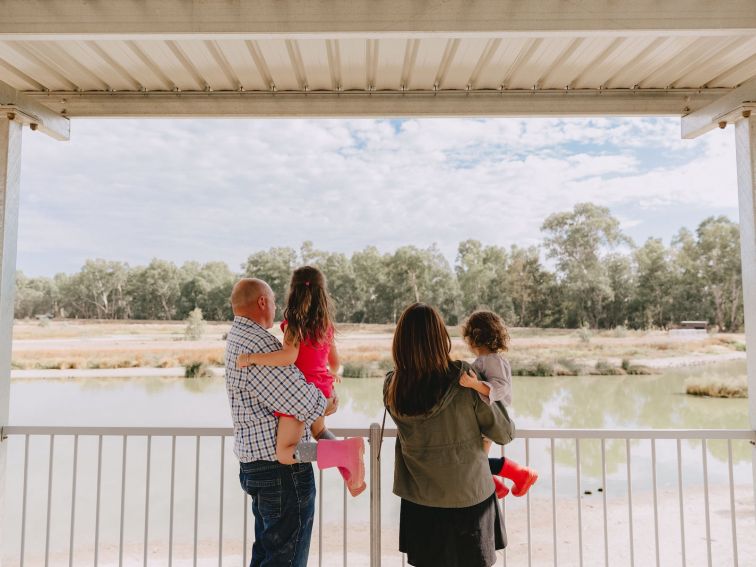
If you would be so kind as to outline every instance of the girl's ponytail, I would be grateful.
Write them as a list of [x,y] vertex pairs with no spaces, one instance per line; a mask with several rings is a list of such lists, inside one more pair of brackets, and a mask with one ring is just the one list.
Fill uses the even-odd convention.
[[306,340],[316,343],[324,342],[328,338],[333,326],[331,310],[332,302],[327,291],[325,276],[316,267],[305,266],[293,271],[284,317],[287,321],[286,336],[288,341],[297,344]]

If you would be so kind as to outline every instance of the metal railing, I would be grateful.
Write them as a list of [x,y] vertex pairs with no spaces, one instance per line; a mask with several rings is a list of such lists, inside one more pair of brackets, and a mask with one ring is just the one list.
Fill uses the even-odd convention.
[[[247,565],[252,524],[248,517],[249,499],[239,490],[226,489],[228,477],[236,473],[230,448],[231,428],[37,427],[8,426],[2,431],[16,446],[9,456],[6,513],[18,514],[17,532],[3,535],[7,565],[169,565],[177,562],[177,552],[192,564]],[[507,525],[517,525],[519,548],[502,553],[501,564],[595,564],[666,565],[673,546],[677,564],[692,564],[690,524],[689,499],[702,497],[706,551],[694,554],[708,565],[753,564],[755,550],[738,546],[754,539],[739,537],[733,445],[739,443],[744,491],[752,488],[751,455],[756,433],[748,430],[518,430],[518,439],[506,448],[506,455],[540,469],[543,480],[522,499],[502,500]],[[351,535],[350,500],[342,487],[340,551],[329,553],[324,542],[328,518],[337,515],[323,477],[320,472],[316,533],[318,565],[362,565],[378,566],[390,559],[404,566],[405,557],[382,548],[382,507],[391,503],[391,494],[382,495],[382,462],[388,466],[394,455],[384,449],[379,462],[380,428],[376,423],[368,429],[332,429],[340,437],[362,436],[369,439],[369,499],[359,497],[353,505],[355,517],[366,516],[370,539]],[[717,488],[728,500],[727,529],[730,533],[728,550],[719,549],[715,564],[711,522],[722,533],[721,513],[711,517],[711,449],[719,443]],[[587,479],[600,483],[601,504],[584,511]],[[674,536],[660,526],[660,507],[668,513],[674,500],[678,525]],[[698,468],[684,468],[698,453],[699,442],[702,488],[683,483],[683,476],[698,476]],[[545,520],[549,520],[550,542],[537,544],[532,524],[537,520],[540,537]],[[636,544],[641,529],[654,534],[640,549]],[[639,475],[633,463],[648,460],[648,475]],[[660,477],[676,494],[665,492],[660,506]],[[751,513],[739,521],[753,524],[753,498],[747,504]],[[177,522],[192,535],[179,542]],[[385,429],[385,442],[392,443],[396,429]],[[217,554],[211,560],[206,548],[213,539]],[[86,507],[90,517],[84,522],[78,517]],[[618,526],[626,532],[624,538],[618,538]],[[574,533],[565,540],[564,529]],[[607,462],[614,468],[608,475]],[[35,507],[35,521],[29,519]]]

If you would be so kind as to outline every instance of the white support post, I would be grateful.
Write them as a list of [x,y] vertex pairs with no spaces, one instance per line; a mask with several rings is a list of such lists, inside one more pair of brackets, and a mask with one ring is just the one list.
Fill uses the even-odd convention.
[[[745,113],[749,115],[736,122],[735,127],[737,171],[739,198],[742,270],[746,334],[750,424],[752,429],[756,432],[756,114]],[[755,499],[756,501],[756,446],[753,450],[753,466]]]
[[0,116],[0,527],[4,508],[5,475],[6,465],[6,444],[1,429],[8,425],[9,411],[11,355],[14,307],[16,258],[21,154],[22,124],[3,112]]

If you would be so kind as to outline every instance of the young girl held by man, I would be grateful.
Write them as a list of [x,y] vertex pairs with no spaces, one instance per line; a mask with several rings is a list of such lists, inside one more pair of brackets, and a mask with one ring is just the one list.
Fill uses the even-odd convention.
[[[305,266],[293,272],[281,327],[283,334],[283,350],[259,354],[244,353],[238,356],[237,366],[241,368],[255,364],[265,366],[286,366],[295,364],[308,382],[316,386],[328,400],[334,398],[334,382],[338,381],[339,358],[334,339],[335,332],[331,312],[332,301],[328,293],[324,275],[315,267]],[[311,430],[314,438],[318,440],[318,452],[317,459],[320,464],[322,449],[330,448],[337,452],[345,443],[360,444],[356,447],[358,459],[350,467],[338,467],[352,496],[356,496],[365,490],[363,459],[364,441],[361,437],[333,443],[336,438],[325,426],[325,418],[321,417],[313,423]],[[305,460],[314,460],[309,456],[297,455],[305,425],[291,416],[276,413],[278,419],[276,456],[281,464],[291,464]],[[360,467],[358,474],[354,474],[354,467]]]

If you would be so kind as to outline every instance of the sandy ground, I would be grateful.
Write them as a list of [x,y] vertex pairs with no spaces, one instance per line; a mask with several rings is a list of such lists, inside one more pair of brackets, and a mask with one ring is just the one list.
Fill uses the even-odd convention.
[[[554,527],[551,500],[534,497],[530,504],[530,531],[526,499],[513,500],[506,499],[505,513],[509,545],[505,554],[500,552],[498,565],[528,566],[528,541],[530,536],[531,566],[554,566]],[[734,565],[730,494],[728,486],[712,486],[709,491],[711,547],[712,564],[718,567]],[[659,564],[665,567],[682,565],[679,497],[676,490],[663,490],[658,493],[658,534]],[[707,565],[705,505],[701,487],[689,487],[684,490],[686,564],[691,567]],[[589,567],[605,565],[603,495],[581,497],[582,537],[582,564]],[[633,500],[633,561],[635,566],[656,565],[657,540],[654,536],[654,510],[652,493],[637,493]],[[736,486],[734,492],[739,565],[756,566],[756,525],[754,513],[754,495],[750,486]],[[631,565],[627,499],[607,497],[607,516],[608,564],[614,567]],[[557,522],[556,541],[557,564],[561,567],[580,566],[580,542],[577,515],[577,500],[561,499],[556,511]],[[309,566],[343,566],[343,530],[341,525],[327,524],[324,531],[322,552],[319,546],[318,529],[313,533]],[[197,566],[243,566],[242,541],[224,538],[222,553],[216,541],[199,541]],[[365,523],[351,523],[347,531],[348,549],[346,566],[367,567],[369,563],[369,526]],[[402,559],[398,551],[398,527],[385,517],[381,544],[383,565],[400,567]],[[168,548],[165,542],[150,541],[147,552],[148,566],[168,566]],[[173,545],[173,565],[178,567],[192,566],[193,545],[187,542]],[[140,544],[127,544],[124,549],[124,567],[143,565],[144,547]],[[111,567],[118,565],[118,547],[102,545],[99,551],[100,566]],[[76,548],[73,565],[92,565],[94,552],[91,546]],[[44,565],[43,548],[34,549],[31,544],[26,554],[25,565],[32,567]],[[50,565],[68,565],[68,553],[50,556]],[[5,567],[17,566],[19,561],[6,558]]]

